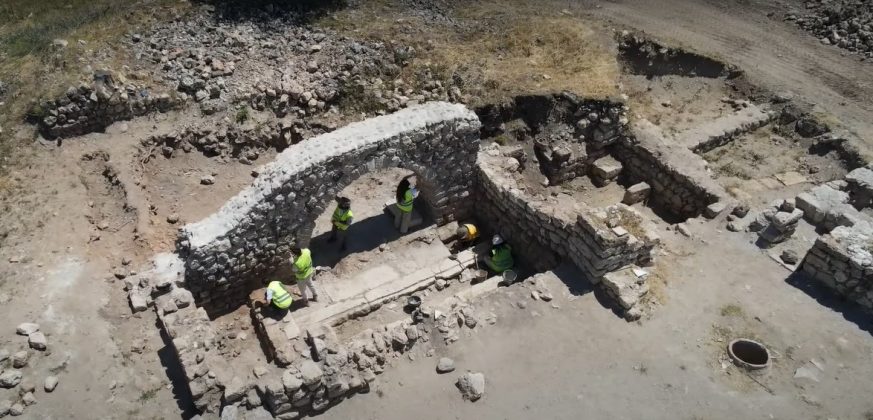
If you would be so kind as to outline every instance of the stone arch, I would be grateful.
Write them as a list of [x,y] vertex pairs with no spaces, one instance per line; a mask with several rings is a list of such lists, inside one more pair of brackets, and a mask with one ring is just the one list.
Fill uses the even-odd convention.
[[308,240],[317,217],[325,210],[340,191],[363,174],[391,167],[406,168],[417,174],[429,212],[439,224],[469,216],[472,210],[476,159],[479,148],[479,120],[475,114],[462,105],[434,102],[353,124],[297,144],[285,150],[271,163],[263,167],[259,176],[252,184],[227,202],[219,211],[199,222],[187,225],[180,230],[177,250],[185,262],[185,281],[198,303],[212,313],[220,313],[235,308],[244,301],[255,281],[286,258],[291,246],[302,239]]
[[416,209],[425,213],[433,217],[439,225],[457,219],[459,215],[456,208],[447,209],[438,206],[434,197],[442,197],[444,192],[450,190],[452,185],[446,185],[437,178],[432,178],[432,171],[423,165],[416,162],[403,162],[396,164],[379,160],[372,160],[362,165],[362,171],[355,171],[345,175],[338,181],[321,197],[320,202],[309,211],[309,217],[298,232],[298,241],[303,245],[307,245],[313,234],[315,227],[315,222],[319,215],[326,211],[330,210],[334,202],[334,198],[363,175],[387,169],[398,168],[410,170],[416,175],[417,188],[422,192],[416,202]]

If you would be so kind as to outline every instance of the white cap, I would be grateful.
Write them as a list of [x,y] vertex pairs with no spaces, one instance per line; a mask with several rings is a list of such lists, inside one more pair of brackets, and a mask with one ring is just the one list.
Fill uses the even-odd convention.
[[492,245],[499,245],[503,243],[504,241],[502,237],[498,234],[495,234],[492,239]]

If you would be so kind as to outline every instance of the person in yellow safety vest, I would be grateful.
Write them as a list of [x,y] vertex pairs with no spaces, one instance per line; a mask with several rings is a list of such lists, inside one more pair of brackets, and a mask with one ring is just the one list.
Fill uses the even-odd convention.
[[472,224],[462,224],[456,231],[456,236],[457,242],[452,247],[453,252],[457,252],[473,245],[473,244],[479,236],[478,228]]
[[469,243],[473,241],[479,237],[479,233],[478,229],[475,225],[471,224],[463,224],[457,229],[456,234],[457,239],[462,242]]
[[512,256],[510,245],[506,243],[500,235],[495,235],[492,239],[492,247],[488,256],[487,255],[484,259],[485,264],[494,272],[499,274],[514,267],[514,260]]
[[293,300],[291,294],[286,290],[281,282],[277,281],[270,281],[266,289],[266,300],[267,304],[271,304],[276,308],[280,310],[287,310],[291,305]]
[[311,251],[307,248],[292,250],[293,254],[291,262],[293,271],[295,275],[300,294],[305,306],[308,306],[310,298],[307,297],[306,289],[312,293],[311,301],[318,301],[318,294],[313,283],[314,271],[312,260]]
[[407,233],[412,219],[413,204],[415,199],[419,195],[419,191],[410,183],[409,179],[415,175],[408,175],[401,180],[396,190],[396,203],[398,210],[395,220],[395,228],[398,228],[402,234]]
[[344,251],[347,249],[346,242],[348,230],[353,221],[353,213],[350,208],[351,202],[349,198],[343,197],[339,197],[337,200],[338,204],[332,216],[332,229],[330,238],[328,240],[329,243],[339,240],[341,250]]

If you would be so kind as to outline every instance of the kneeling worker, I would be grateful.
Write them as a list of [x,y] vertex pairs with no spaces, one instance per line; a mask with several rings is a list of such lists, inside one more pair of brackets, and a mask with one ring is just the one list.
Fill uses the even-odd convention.
[[494,272],[500,274],[507,270],[513,268],[514,264],[510,245],[504,241],[500,235],[495,235],[492,239],[492,247],[488,256],[484,257],[485,264]]
[[266,303],[279,310],[286,310],[292,305],[292,296],[287,291],[282,283],[278,281],[270,281],[266,289]]
[[462,224],[456,231],[455,238],[456,242],[452,246],[452,252],[458,252],[461,250],[471,247],[478,238],[479,234],[478,228],[472,224]]
[[298,249],[291,250],[295,254],[292,257],[292,270],[295,274],[300,294],[305,306],[309,305],[309,299],[306,292],[307,288],[312,294],[311,300],[318,301],[318,294],[314,286],[313,281],[314,269],[312,263],[311,251],[307,248]]
[[472,224],[463,224],[457,229],[456,234],[457,239],[465,245],[469,245],[479,237],[479,232],[476,226]]

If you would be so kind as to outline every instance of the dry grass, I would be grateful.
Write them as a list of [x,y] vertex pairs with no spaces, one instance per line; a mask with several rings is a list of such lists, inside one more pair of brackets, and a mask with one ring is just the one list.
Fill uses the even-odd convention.
[[744,312],[740,306],[733,304],[729,304],[722,307],[720,311],[721,315],[727,317],[736,317],[743,316]]
[[389,43],[394,41],[415,47],[418,56],[400,73],[403,79],[414,82],[416,74],[424,70],[448,82],[455,73],[464,78],[463,90],[476,96],[473,102],[496,102],[518,94],[552,92],[566,90],[589,97],[607,97],[617,94],[618,65],[607,33],[578,18],[561,14],[560,9],[547,7],[539,3],[518,1],[481,1],[464,4],[463,8],[451,12],[451,16],[459,25],[425,22],[421,17],[407,14],[398,6],[389,1],[372,1],[360,9],[342,11],[329,18],[321,20],[320,24],[350,35]]
[[[180,0],[5,0],[0,3],[0,80],[8,85],[8,92],[0,102],[0,126],[4,127],[0,139],[0,156],[7,158],[13,155],[21,145],[12,141],[11,136],[14,126],[22,122],[28,113],[40,114],[33,102],[57,97],[69,87],[91,77],[83,69],[87,66],[109,68],[118,71],[130,58],[118,40],[127,32],[134,31],[151,23],[158,17],[169,16],[173,13],[158,13],[171,9],[179,11],[189,7]],[[67,48],[54,48],[51,42],[56,39],[67,40]],[[9,159],[3,159],[0,163],[0,174],[5,170]]]

